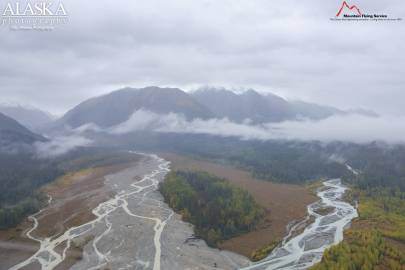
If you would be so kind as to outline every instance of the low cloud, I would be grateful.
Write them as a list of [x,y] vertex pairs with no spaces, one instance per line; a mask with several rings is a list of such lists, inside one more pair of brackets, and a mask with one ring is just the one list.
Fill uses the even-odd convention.
[[243,139],[257,139],[264,140],[269,139],[270,134],[266,128],[262,127],[235,123],[225,118],[223,119],[208,119],[210,120],[195,119],[191,121],[187,121],[183,115],[172,113],[165,115],[161,115],[145,110],[138,110],[125,122],[109,129],[108,132],[112,134],[123,134],[137,131],[150,130],[158,132],[179,133],[204,134],[215,135],[227,137],[231,136],[235,137],[239,137]]
[[319,121],[305,121],[299,122],[293,121],[289,121],[271,125],[274,128],[276,128],[282,132],[286,138],[290,139],[311,140],[330,141],[334,140],[361,143],[376,141],[384,141],[390,143],[401,143],[405,142],[405,117],[390,116],[370,117],[358,115],[349,115],[345,116],[335,116]]
[[70,151],[75,149],[79,147],[88,146],[92,144],[92,140],[79,135],[67,135],[65,136],[57,136],[46,142],[38,142],[34,144],[35,149],[39,157],[44,158],[53,157],[65,154]]
[[[187,121],[185,117],[181,115],[172,113],[165,115],[161,115],[145,110],[138,110],[126,121],[105,131],[111,134],[122,134],[145,130],[149,130],[160,132],[199,134],[204,134],[228,137],[236,137],[246,140],[254,139],[259,140],[281,139],[294,140],[317,140],[326,142],[333,141],[340,141],[360,143],[365,143],[375,141],[382,141],[390,143],[401,143],[405,142],[405,117],[384,116],[376,117],[370,117],[358,115],[334,116],[323,120],[317,121],[306,120],[302,121],[287,121],[279,123],[270,123],[259,125],[255,125],[244,123],[236,123],[226,119],[211,119],[207,120],[195,119],[191,121]],[[91,125],[93,130],[98,128]]]
[[332,155],[328,157],[329,160],[333,162],[338,162],[336,163],[344,164],[346,163],[346,159],[342,156],[336,154],[332,154]]

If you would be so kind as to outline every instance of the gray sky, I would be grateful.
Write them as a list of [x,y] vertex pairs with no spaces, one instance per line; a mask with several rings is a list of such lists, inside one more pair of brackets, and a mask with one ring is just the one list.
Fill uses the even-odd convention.
[[[59,114],[87,98],[125,86],[140,87],[150,85],[179,87],[186,90],[203,85],[254,88],[261,91],[273,92],[289,98],[297,98],[345,108],[352,107],[370,108],[380,113],[405,115],[405,2],[401,0],[349,0],[349,4],[355,4],[365,13],[385,13],[394,18],[403,17],[403,21],[389,22],[342,22],[330,21],[341,5],[341,0],[274,1],[270,0],[172,0],[112,0],[62,0],[69,14],[69,24],[48,32],[24,31],[10,31],[6,26],[0,26],[0,102],[15,102],[33,105]],[[7,1],[0,0],[0,10],[4,9]]]

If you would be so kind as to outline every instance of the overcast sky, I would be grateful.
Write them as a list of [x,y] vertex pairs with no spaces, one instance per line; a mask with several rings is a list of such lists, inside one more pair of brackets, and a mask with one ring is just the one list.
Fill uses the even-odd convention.
[[[150,85],[173,86],[188,90],[203,85],[222,86],[236,88],[249,88],[276,93],[288,98],[297,98],[345,108],[352,107],[370,108],[382,114],[405,114],[405,2],[401,0],[349,0],[349,4],[356,4],[363,13],[384,13],[393,18],[402,17],[403,21],[387,22],[341,22],[331,21],[341,4],[340,0],[275,1],[271,0],[191,0],[126,0],[85,0],[62,0],[68,12],[70,23],[48,32],[26,31],[11,31],[5,26],[0,26],[0,102],[14,102],[33,105],[59,114],[87,98],[125,86],[140,87]],[[7,4],[6,0],[0,0],[1,13]]]

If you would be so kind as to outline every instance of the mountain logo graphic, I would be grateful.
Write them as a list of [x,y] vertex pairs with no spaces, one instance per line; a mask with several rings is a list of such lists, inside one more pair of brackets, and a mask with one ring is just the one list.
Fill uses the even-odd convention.
[[355,5],[350,6],[346,1],[343,1],[342,5],[337,14],[336,13],[336,17],[339,17],[344,10],[347,9],[350,11],[357,13],[360,17],[362,14],[359,8]]

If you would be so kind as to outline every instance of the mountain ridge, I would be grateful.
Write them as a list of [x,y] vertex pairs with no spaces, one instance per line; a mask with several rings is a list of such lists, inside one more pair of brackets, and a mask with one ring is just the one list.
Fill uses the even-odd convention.
[[208,119],[215,116],[206,108],[197,102],[185,92],[177,88],[163,88],[152,86],[143,88],[123,88],[109,93],[105,95],[94,97],[84,101],[67,112],[62,118],[58,120],[59,124],[66,124],[71,127],[75,128],[88,123],[92,123],[104,128],[117,125],[127,120],[136,111],[142,109],[151,111],[162,114],[173,112],[174,113],[182,114],[189,120],[196,118]]
[[24,126],[34,131],[38,130],[54,121],[55,117],[49,113],[28,105],[12,104],[0,104],[0,112],[9,117],[14,119],[20,123]]
[[47,140],[42,136],[34,133],[11,117],[9,117],[2,113],[0,113],[0,151],[15,151],[15,149],[20,149],[26,145],[30,145],[34,143],[39,141],[43,142]]
[[188,120],[196,119],[225,118],[235,122],[242,123],[246,121],[256,124],[306,119],[319,120],[335,115],[358,114],[372,116],[376,113],[364,110],[341,110],[334,107],[299,101],[290,101],[271,93],[261,94],[252,89],[239,93],[222,88],[201,88],[193,92],[185,92],[178,88],[167,88],[150,86],[142,88],[123,88],[104,95],[94,97],[86,100],[73,107],[54,123],[54,127],[59,128],[65,126],[76,128],[86,124],[94,124],[102,128],[113,127],[125,122],[138,110],[150,111],[162,115],[170,113],[181,114]]
[[250,89],[244,92],[238,94],[224,88],[218,88],[206,87],[198,89],[190,94],[198,101],[207,107],[219,117],[226,117],[234,121],[239,122],[249,119],[255,123],[280,122],[290,120],[300,120],[304,119],[319,120],[327,118],[336,115],[358,114],[371,117],[379,116],[371,111],[359,109],[343,110],[330,106],[301,101],[290,101],[271,93],[266,94],[262,94]]

